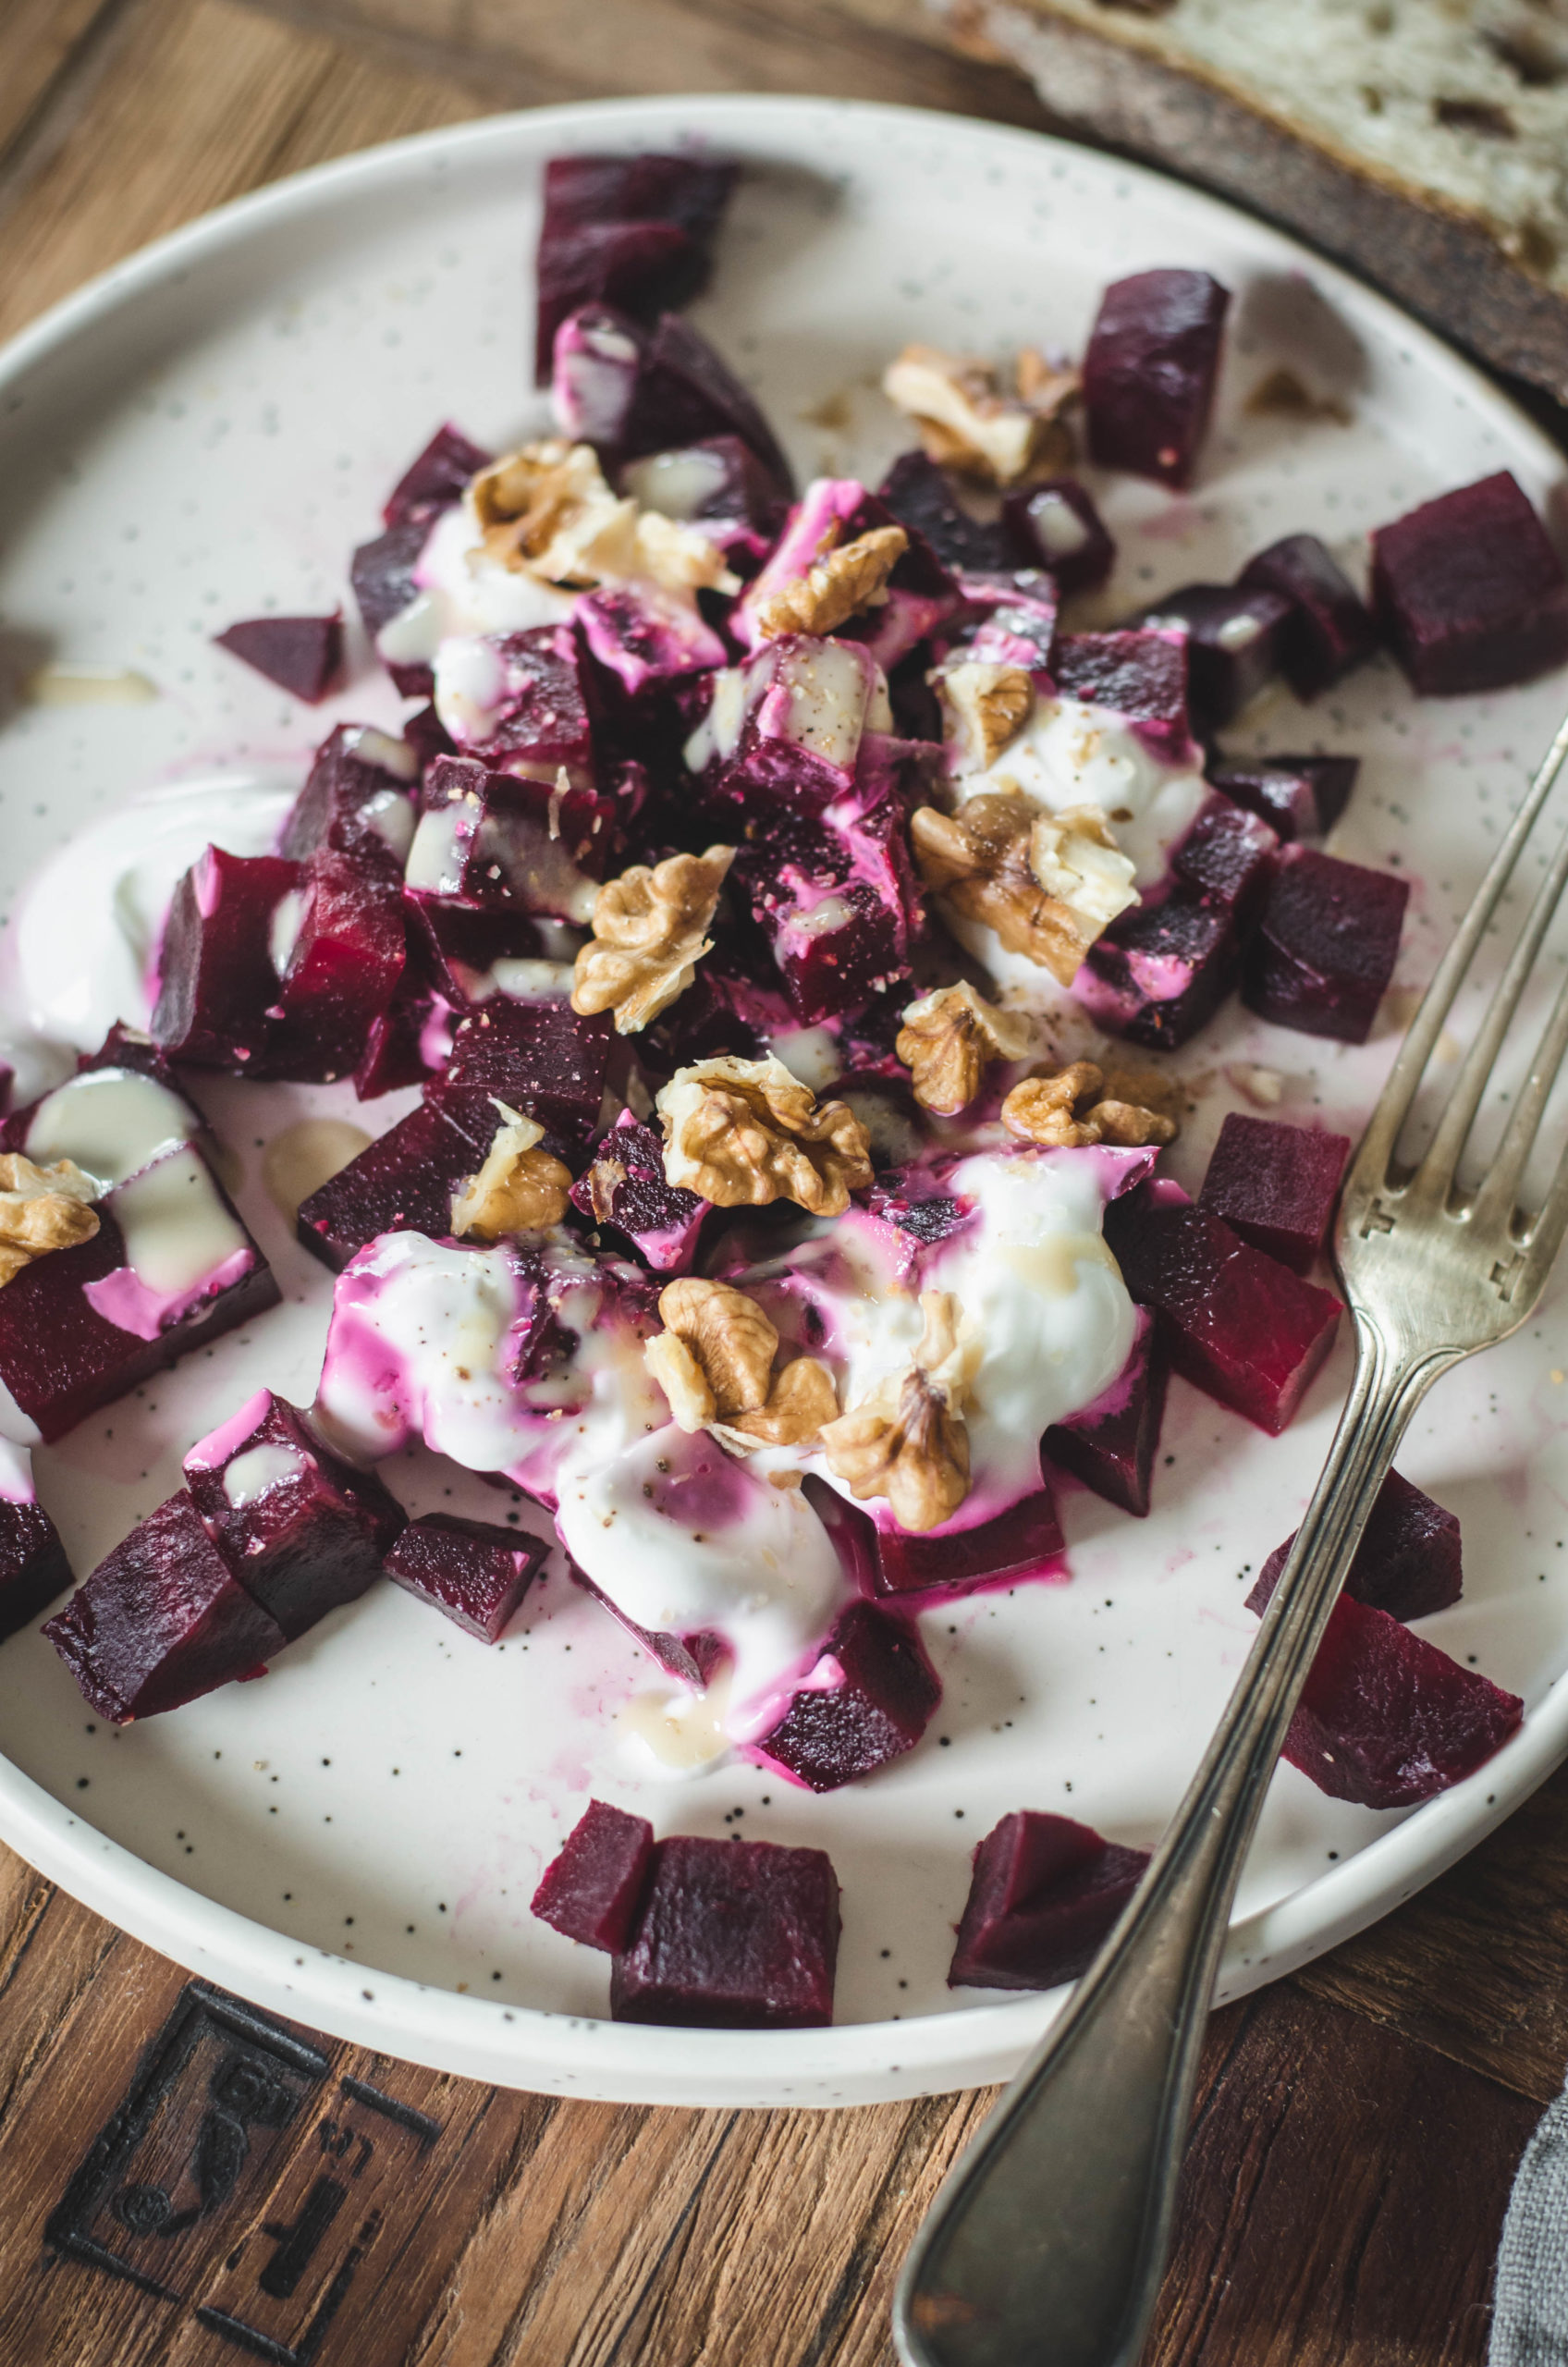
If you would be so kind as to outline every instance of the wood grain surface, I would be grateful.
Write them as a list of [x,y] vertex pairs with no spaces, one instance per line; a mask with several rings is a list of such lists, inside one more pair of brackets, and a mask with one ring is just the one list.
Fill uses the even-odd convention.
[[[557,2103],[440,2076],[281,2025],[190,1980],[0,1851],[0,2367],[212,2367],[258,2357],[288,2367],[888,2367],[890,2284],[924,2207],[988,2100],[962,2094],[831,2115],[685,2112]],[[1568,1774],[1556,1779],[1464,1864],[1363,1939],[1213,2021],[1175,2253],[1149,2358],[1163,2367],[1447,2367],[1485,2358],[1490,2263],[1513,2165],[1568,2061]],[[796,89],[945,106],[1028,126],[1047,119],[1021,77],[944,52],[934,23],[888,0],[335,0],[333,6],[236,5],[236,0],[7,0],[0,14],[1,335],[150,237],[263,180],[379,140],[509,105],[654,89]]]

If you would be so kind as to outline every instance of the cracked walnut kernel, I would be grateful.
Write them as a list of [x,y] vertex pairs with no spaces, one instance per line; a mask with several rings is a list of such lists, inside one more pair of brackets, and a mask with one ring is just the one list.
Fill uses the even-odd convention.
[[985,1000],[966,980],[928,994],[905,1008],[895,1047],[897,1057],[911,1068],[915,1099],[939,1115],[956,1115],[973,1102],[981,1087],[985,1067],[993,1061],[1023,1059],[1029,1049],[1029,1030],[1021,1021]]
[[837,1216],[848,1207],[850,1193],[870,1184],[873,1172],[866,1130],[842,1101],[817,1104],[812,1092],[773,1056],[753,1061],[729,1055],[700,1061],[679,1071],[657,1097],[656,1107],[664,1127],[666,1181],[722,1207],[766,1204],[786,1197],[818,1216]]
[[454,1238],[493,1242],[511,1233],[546,1230],[561,1221],[566,1211],[571,1177],[564,1163],[540,1147],[544,1130],[533,1120],[494,1099],[502,1120],[479,1172],[462,1182],[451,1201],[451,1226]]
[[764,640],[795,632],[821,637],[830,634],[862,608],[880,602],[893,569],[909,546],[903,527],[888,525],[872,528],[847,544],[824,550],[804,574],[786,583],[759,603],[754,613],[755,628]]
[[760,1306],[734,1286],[694,1277],[682,1277],[664,1287],[658,1307],[667,1329],[647,1341],[644,1352],[648,1370],[666,1395],[678,1426],[688,1431],[713,1426],[726,1445],[746,1453],[762,1445],[807,1445],[838,1412],[836,1389],[827,1367],[812,1357],[796,1356],[774,1378],[772,1368],[778,1347],[778,1331]]
[[937,670],[932,678],[942,708],[948,754],[955,773],[985,770],[1011,744],[1030,717],[1035,690],[1026,668],[967,659]]
[[704,585],[732,594],[741,588],[715,542],[693,528],[639,509],[635,500],[611,492],[592,446],[549,437],[502,457],[473,478],[469,497],[486,556],[513,572],[525,572],[557,584],[587,588],[605,581],[643,581],[680,594]]
[[961,1314],[952,1293],[922,1293],[923,1335],[908,1370],[893,1377],[852,1412],[824,1427],[820,1441],[829,1469],[848,1482],[856,1500],[885,1497],[900,1527],[920,1533],[939,1526],[960,1508],[969,1490],[971,1449],[961,1409],[979,1360],[978,1344],[960,1341]]
[[639,1032],[692,985],[697,962],[712,949],[706,932],[713,920],[722,885],[735,854],[733,847],[714,844],[701,856],[680,852],[653,866],[634,865],[599,889],[593,906],[593,939],[577,952],[571,1008],[584,1015],[613,1009],[619,1034]]
[[730,1427],[751,1445],[804,1447],[815,1442],[824,1427],[837,1418],[839,1412],[837,1391],[831,1372],[820,1360],[804,1355],[794,1357],[780,1369],[763,1408],[738,1417]]
[[778,1340],[776,1329],[761,1306],[733,1285],[696,1277],[682,1277],[666,1285],[659,1296],[659,1313],[668,1331],[682,1342],[700,1367],[711,1392],[717,1414],[726,1419],[762,1409],[767,1400]]
[[56,1250],[78,1245],[96,1236],[101,1224],[93,1202],[99,1196],[98,1185],[68,1159],[43,1169],[18,1153],[0,1153],[0,1287],[5,1285],[31,1262]]
[[1073,457],[1072,437],[1061,415],[1081,391],[1078,371],[1053,368],[1036,350],[1025,348],[1015,362],[1014,393],[1003,393],[995,366],[973,357],[957,356],[913,343],[889,365],[883,377],[883,391],[913,422],[930,458],[941,465],[996,485],[1009,485],[1063,468]]
[[[1005,947],[1048,969],[1060,984],[1071,985],[1086,952],[1105,928],[1102,896],[1093,898],[1097,909],[1087,909],[1041,881],[1031,862],[1044,826],[1084,823],[1087,808],[1071,816],[1043,817],[1023,794],[986,792],[967,801],[952,816],[925,806],[913,813],[909,828],[917,863],[925,886],[945,898],[960,914],[992,928]],[[1052,877],[1070,889],[1081,887],[1081,876],[1064,862]],[[1082,843],[1077,834],[1065,840],[1064,856],[1071,855]],[[1113,844],[1102,817],[1096,817],[1107,845]]]
[[1009,1131],[1024,1140],[1046,1147],[1074,1148],[1103,1143],[1124,1148],[1170,1144],[1179,1131],[1173,1117],[1105,1094],[1105,1077],[1096,1063],[1081,1060],[1054,1074],[1042,1074],[1023,1080],[1004,1099],[1000,1115]]

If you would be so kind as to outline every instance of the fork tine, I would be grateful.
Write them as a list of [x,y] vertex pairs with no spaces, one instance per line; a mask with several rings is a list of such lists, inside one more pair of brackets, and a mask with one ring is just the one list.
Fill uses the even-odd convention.
[[1568,882],[1568,835],[1566,831],[1527,913],[1525,926],[1447,1099],[1436,1130],[1409,1188],[1416,1198],[1447,1198],[1457,1165],[1524,988],[1534,970],[1544,938]]
[[1501,1285],[1505,1295],[1526,1310],[1543,1287],[1568,1227],[1568,1148],[1564,1149],[1549,1192],[1524,1236],[1519,1260]]
[[1374,1193],[1385,1184],[1396,1141],[1457,993],[1513,870],[1520,852],[1568,755],[1568,718],[1565,715],[1456,935],[1441,958],[1395,1061],[1347,1179],[1347,1190]]
[[1568,1050],[1568,979],[1565,975],[1533,1057],[1530,1072],[1513,1109],[1493,1162],[1476,1196],[1470,1217],[1477,1229],[1509,1223],[1517,1206],[1524,1172],[1536,1140],[1545,1108]]

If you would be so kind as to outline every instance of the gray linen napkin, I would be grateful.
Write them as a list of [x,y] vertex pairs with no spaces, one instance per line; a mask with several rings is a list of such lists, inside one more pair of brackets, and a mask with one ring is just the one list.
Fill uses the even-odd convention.
[[1494,2310],[1487,2367],[1568,2367],[1568,2096],[1566,2092],[1550,2105],[1529,2141],[1517,2172],[1505,2219],[1497,2265]]

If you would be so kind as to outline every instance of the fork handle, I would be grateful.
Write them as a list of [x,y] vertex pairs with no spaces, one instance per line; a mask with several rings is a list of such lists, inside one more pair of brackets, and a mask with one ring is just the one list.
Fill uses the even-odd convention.
[[1238,1876],[1296,1702],[1373,1502],[1416,1404],[1454,1356],[1398,1359],[1371,1325],[1358,1318],[1356,1373],[1326,1465],[1234,1692],[1197,1773],[1125,1912],[1060,2015],[940,2191],[906,2263],[895,2306],[895,2336],[905,2367],[1135,2367],[1158,2296],[1203,2038]]

